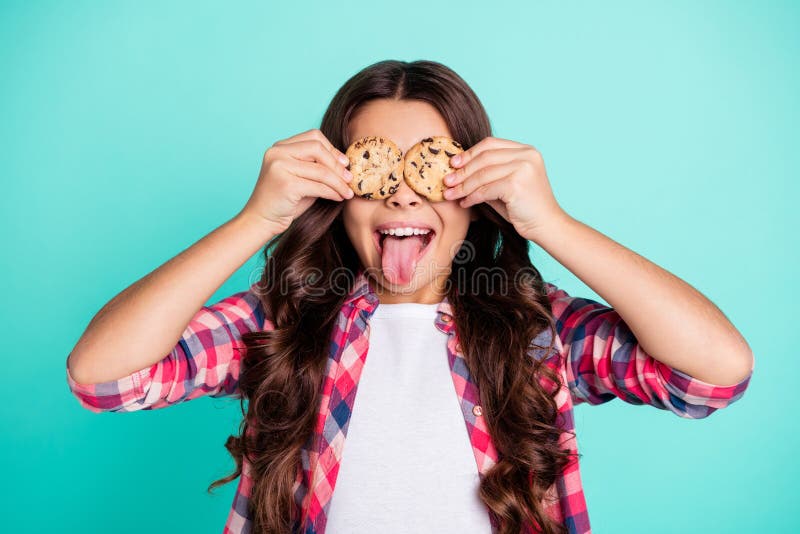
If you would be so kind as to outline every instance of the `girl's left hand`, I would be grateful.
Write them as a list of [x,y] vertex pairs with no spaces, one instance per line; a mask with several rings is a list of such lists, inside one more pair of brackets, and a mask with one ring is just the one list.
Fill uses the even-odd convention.
[[552,221],[565,215],[554,196],[547,176],[542,155],[532,146],[494,137],[486,137],[467,150],[451,158],[451,166],[457,169],[445,177],[445,185],[450,186],[444,193],[445,199],[451,200],[466,197],[458,203],[464,208],[485,201],[512,224],[520,235],[529,239]]

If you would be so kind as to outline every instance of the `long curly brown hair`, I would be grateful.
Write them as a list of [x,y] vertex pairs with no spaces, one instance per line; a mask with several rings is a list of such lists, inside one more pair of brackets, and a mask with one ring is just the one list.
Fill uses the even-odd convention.
[[[542,276],[529,260],[529,242],[488,204],[476,204],[479,217],[472,222],[449,275],[447,297],[453,307],[455,324],[467,365],[479,389],[487,427],[500,459],[481,479],[478,496],[499,521],[501,534],[521,533],[525,525],[537,525],[543,533],[566,533],[566,528],[545,514],[542,498],[571,459],[568,450],[559,448],[560,429],[555,394],[562,385],[559,375],[541,361],[530,357],[531,342],[544,328],[551,328],[551,340],[557,335]],[[297,519],[293,491],[302,448],[313,433],[334,323],[348,293],[340,290],[342,279],[323,275],[337,271],[356,273],[362,265],[345,232],[341,215],[343,203],[320,198],[282,233],[270,240],[263,249],[267,267],[259,284],[266,289],[260,299],[275,330],[244,333],[245,352],[239,378],[243,419],[238,436],[230,436],[225,445],[236,461],[236,472],[210,484],[208,491],[241,475],[243,454],[250,460],[253,480],[249,509],[253,533],[282,534],[289,532]],[[322,120],[320,131],[342,152],[349,146],[347,123],[361,104],[375,98],[418,99],[430,103],[441,113],[453,137],[466,149],[491,134],[490,120],[476,95],[461,77],[439,62],[383,60],[363,69],[350,78],[334,96]],[[526,281],[506,284],[507,291],[497,292],[488,284],[475,284],[486,271],[503,273],[505,280]],[[556,386],[550,389],[539,383],[542,376]],[[314,280],[314,291],[308,291],[309,280]],[[273,283],[278,272],[282,283]]]

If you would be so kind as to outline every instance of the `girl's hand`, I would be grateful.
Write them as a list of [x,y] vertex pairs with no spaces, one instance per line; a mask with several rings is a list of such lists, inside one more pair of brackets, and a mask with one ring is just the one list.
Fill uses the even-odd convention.
[[262,218],[278,233],[286,230],[293,220],[309,208],[318,197],[339,201],[352,197],[353,193],[348,184],[353,177],[346,167],[349,163],[348,158],[333,146],[319,129],[313,129],[283,140],[277,141],[265,152],[261,169],[255,188],[242,212],[252,213]]
[[532,240],[537,231],[565,213],[556,201],[549,183],[542,156],[534,147],[503,139],[486,137],[467,150],[451,158],[451,164],[457,170],[445,177],[445,185],[449,186],[444,195],[447,200],[465,197],[459,204],[466,207],[485,201],[512,224],[521,236]]

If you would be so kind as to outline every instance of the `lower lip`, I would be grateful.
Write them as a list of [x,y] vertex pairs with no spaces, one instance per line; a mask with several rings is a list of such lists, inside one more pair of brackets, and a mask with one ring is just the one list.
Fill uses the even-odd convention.
[[[420,251],[419,258],[423,257],[427,252],[436,236],[435,232],[431,230],[430,238],[428,242]],[[380,239],[381,235],[379,232],[373,232],[373,240],[377,250],[382,257],[382,248]]]

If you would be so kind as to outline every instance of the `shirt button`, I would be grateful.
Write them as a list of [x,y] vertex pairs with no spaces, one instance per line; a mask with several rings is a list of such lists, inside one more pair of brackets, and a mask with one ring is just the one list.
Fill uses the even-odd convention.
[[443,313],[441,318],[443,322],[448,323],[451,321],[451,317],[449,314]]
[[455,347],[456,352],[460,353],[462,352],[462,348],[460,342],[456,344]]
[[475,405],[472,410],[473,414],[476,416],[481,416],[482,414],[482,407],[479,405]]

